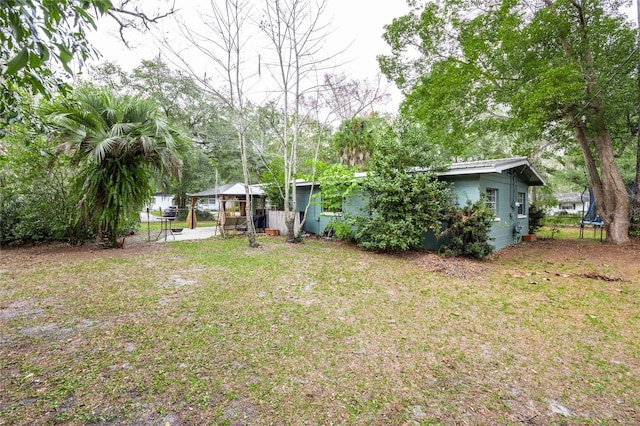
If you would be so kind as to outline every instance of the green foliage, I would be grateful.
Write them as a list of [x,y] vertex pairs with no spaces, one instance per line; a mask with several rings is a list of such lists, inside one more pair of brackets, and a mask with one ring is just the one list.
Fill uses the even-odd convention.
[[370,169],[376,171],[393,172],[397,170],[410,168],[427,169],[432,172],[447,169],[449,152],[437,143],[424,127],[401,116],[390,126],[383,127],[378,134],[374,147],[375,154],[369,161],[368,165]]
[[[121,95],[134,95],[141,98],[154,100],[160,107],[165,119],[175,125],[184,129],[194,143],[184,159],[182,178],[178,181],[163,182],[162,189],[175,194],[181,201],[186,199],[186,193],[196,192],[215,186],[217,172],[219,182],[243,181],[237,134],[228,119],[228,112],[213,95],[200,89],[193,77],[178,70],[173,69],[158,56],[152,60],[144,60],[130,73],[125,72],[117,64],[106,62],[92,70],[90,84],[104,88]],[[256,156],[250,153],[250,163],[254,169],[259,169]]]
[[261,183],[265,184],[263,187],[264,192],[269,200],[271,207],[280,211],[284,210],[284,189],[285,181],[283,159],[278,157],[273,159],[266,169],[263,171],[262,176]]
[[370,162],[370,170],[360,187],[366,203],[361,214],[348,218],[348,223],[356,228],[355,238],[359,246],[369,250],[392,252],[421,247],[426,232],[439,229],[450,206],[450,192],[448,184],[438,180],[434,172],[443,165],[438,152],[428,145],[421,130],[403,121],[398,121],[381,134],[375,145],[375,155]]
[[322,171],[317,180],[320,187],[320,192],[315,194],[316,202],[322,204],[322,210],[326,212],[341,212],[343,207],[343,201],[357,191],[359,186],[359,181],[354,174],[357,169],[352,168],[341,164],[333,164]]
[[70,152],[72,162],[77,165],[79,171],[76,177],[76,191],[82,195],[80,203],[85,218],[92,226],[102,243],[109,247],[119,246],[118,239],[137,221],[138,213],[151,197],[155,189],[155,181],[169,175],[178,176],[182,156],[186,149],[186,141],[178,131],[167,123],[154,102],[130,97],[116,97],[103,90],[80,89],[76,92],[73,100],[59,99],[43,109],[49,123],[58,133],[58,139],[61,143],[60,150],[65,149]]
[[199,192],[205,189],[214,187],[216,184],[216,175],[212,165],[212,161],[203,150],[196,146],[190,145],[185,153],[183,157],[183,164],[181,168],[182,173],[179,179],[172,178],[164,185],[165,191],[175,194],[179,207],[184,207],[189,199],[185,194]]
[[96,232],[101,243],[110,248],[118,247],[118,238],[122,237],[138,220],[138,214],[153,192],[152,175],[148,173],[146,165],[130,157],[118,156],[114,158],[107,157],[99,163],[91,161],[84,163],[76,180],[76,192],[84,194],[80,202],[84,216]]
[[486,135],[496,136],[503,147],[500,152],[539,157],[557,156],[557,152],[581,153],[589,174],[589,184],[612,196],[602,200],[603,219],[611,231],[607,237],[620,242],[625,242],[627,200],[623,193],[623,178],[633,166],[634,151],[629,142],[636,135],[638,88],[635,73],[638,56],[635,26],[622,13],[623,2],[616,0],[530,2],[522,0],[494,2],[444,0],[436,2],[411,2],[411,12],[387,25],[384,37],[393,52],[378,59],[383,73],[408,95],[400,108],[404,117],[418,122],[456,158],[478,158],[501,154],[497,151],[487,151],[478,141],[487,142]]
[[433,174],[422,172],[414,173],[402,170],[385,173],[373,172],[362,183],[363,196],[367,201],[363,214],[353,217],[350,223],[356,227],[355,238],[359,246],[369,250],[390,252],[407,250],[422,247],[425,232],[439,229],[449,207],[449,188],[447,184],[438,180]]
[[561,232],[560,226],[564,223],[565,219],[563,216],[557,215],[555,216],[550,216],[545,222],[545,226],[549,226],[551,233],[551,239],[555,239],[556,234],[560,234]]
[[317,181],[321,190],[314,194],[314,200],[313,202],[322,206],[322,211],[330,214],[331,220],[321,235],[331,237],[336,237],[348,241],[354,241],[355,237],[353,226],[346,213],[343,213],[343,206],[344,200],[354,195],[358,190],[362,181],[355,176],[357,169],[340,164],[326,165],[320,163],[319,167],[321,171]]
[[536,204],[531,204],[529,207],[528,217],[529,221],[529,234],[535,234],[543,225],[546,215],[544,207],[540,206]]
[[333,227],[335,237],[348,242],[356,242],[356,236],[354,228],[349,222],[350,221],[337,220],[330,225]]
[[24,92],[38,93],[47,96],[69,87],[61,79],[55,76],[53,68],[60,66],[71,75],[70,63],[75,58],[83,60],[94,53],[85,38],[87,31],[96,28],[95,18],[104,14],[113,6],[109,0],[64,0],[60,1],[42,0],[9,0],[2,2],[0,9],[0,64],[3,70],[0,80],[0,118],[3,124],[9,123],[11,118],[22,113],[20,106]]
[[24,126],[14,125],[3,141],[3,148],[0,160],[0,245],[33,242],[66,241],[73,244],[84,241],[92,236],[91,231],[83,222],[77,207],[79,194],[73,191],[71,180],[73,172],[64,156],[54,157],[52,148],[45,139],[24,131]]
[[331,139],[331,146],[342,164],[353,166],[357,165],[362,166],[372,154],[375,142],[375,136],[376,128],[384,125],[384,120],[378,117],[364,118],[366,117],[353,117],[342,122],[337,131],[333,135]]
[[544,215],[541,223],[538,229],[544,226],[578,226],[583,218],[582,213],[572,213],[562,214],[558,213],[554,215]]
[[439,236],[446,239],[441,248],[441,252],[448,256],[461,256],[481,259],[484,258],[493,252],[494,248],[490,243],[491,239],[489,233],[493,224],[494,218],[493,212],[487,207],[484,198],[472,203],[469,199],[464,207],[452,207],[447,217],[445,230]]

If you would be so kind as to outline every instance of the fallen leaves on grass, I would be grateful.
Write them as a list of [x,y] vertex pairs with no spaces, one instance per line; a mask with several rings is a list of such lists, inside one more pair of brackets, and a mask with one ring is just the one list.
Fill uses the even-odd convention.
[[435,272],[458,278],[467,279],[481,275],[488,270],[487,266],[480,261],[463,258],[445,258],[431,252],[415,252],[410,255],[412,262],[429,272]]

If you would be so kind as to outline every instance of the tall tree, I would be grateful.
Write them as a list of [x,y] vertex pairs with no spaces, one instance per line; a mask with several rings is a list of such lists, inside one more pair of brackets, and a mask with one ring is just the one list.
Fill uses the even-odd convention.
[[179,63],[192,77],[196,79],[202,88],[217,98],[225,107],[220,111],[234,129],[239,148],[245,188],[248,242],[251,247],[258,247],[253,221],[250,162],[250,147],[248,141],[248,133],[252,123],[248,112],[251,106],[244,88],[251,73],[246,70],[246,46],[248,34],[247,24],[249,19],[250,5],[247,0],[225,0],[221,2],[209,1],[210,13],[202,15],[203,30],[194,29],[190,23],[181,22],[179,26],[182,35],[187,44],[202,54],[213,67],[216,80],[222,81],[223,87],[219,87],[194,67],[192,61],[179,50],[167,42],[165,45]]
[[302,108],[305,91],[315,84],[315,78],[323,62],[327,60],[329,56],[321,56],[324,38],[327,26],[322,20],[326,7],[326,0],[315,2],[307,0],[282,0],[272,1],[266,0],[263,15],[260,25],[269,42],[274,57],[267,62],[272,64],[270,70],[278,88],[279,103],[284,115],[279,132],[279,137],[281,141],[284,164],[284,195],[285,223],[287,227],[286,242],[297,242],[299,230],[295,225],[295,219],[298,214],[297,195],[295,184],[298,172],[298,153],[301,137]]
[[545,0],[537,2],[509,0],[446,0],[415,7],[411,13],[395,20],[386,29],[385,38],[392,48],[392,55],[378,58],[383,72],[394,80],[407,94],[402,112],[419,120],[437,135],[448,139],[454,150],[463,150],[473,137],[489,128],[509,132],[518,132],[529,140],[553,140],[561,147],[579,145],[597,201],[598,211],[605,224],[608,242],[621,243],[628,241],[629,217],[629,198],[616,163],[615,150],[617,142],[613,135],[624,132],[625,117],[637,99],[636,88],[628,77],[635,54],[635,32],[618,10],[623,2],[615,0]]
[[375,142],[376,133],[376,129],[386,125],[385,121],[381,118],[377,117],[352,117],[342,122],[336,133],[333,134],[331,141],[332,147],[338,157],[341,164],[353,166],[363,166],[372,153]]
[[82,211],[94,226],[100,242],[109,247],[118,247],[118,239],[132,219],[137,219],[138,213],[151,197],[155,189],[154,182],[159,178],[178,175],[182,164],[181,155],[186,146],[186,141],[178,131],[168,124],[159,108],[153,101],[127,97],[116,97],[105,91],[97,91],[90,89],[80,89],[74,93],[73,99],[60,99],[44,108],[47,120],[56,131],[61,144],[60,149],[70,152],[72,160],[79,168],[79,189],[83,195],[81,202]]
[[[640,236],[640,56],[637,62],[637,75],[636,75],[638,87],[638,120],[636,134],[636,162],[634,182],[632,188],[631,224],[630,224],[632,233],[636,236]],[[640,50],[640,0],[636,0],[637,22],[637,38],[636,47],[639,52]]]
[[[91,70],[91,84],[108,88],[115,93],[133,95],[143,98],[151,98],[158,103],[169,121],[184,128],[194,143],[193,149],[203,152],[210,158],[210,169],[199,169],[192,174],[188,169],[196,164],[190,161],[185,162],[183,179],[180,183],[179,188],[190,188],[187,192],[200,192],[205,186],[193,187],[204,182],[213,182],[217,171],[222,182],[226,182],[242,180],[242,172],[235,131],[225,116],[224,107],[217,97],[200,88],[196,80],[189,74],[172,67],[158,55],[152,59],[143,61],[129,73],[121,69],[117,64],[106,62]],[[190,183],[190,177],[196,177],[196,173],[206,173]],[[200,157],[200,153],[192,152],[193,156]]]
[[129,0],[122,0],[115,2],[108,0],[8,0],[2,2],[0,9],[0,68],[2,72],[0,79],[0,119],[6,122],[23,112],[20,107],[21,92],[19,88],[46,96],[70,89],[54,70],[61,66],[68,74],[73,74],[71,64],[74,59],[84,60],[97,54],[86,39],[87,32],[96,28],[96,19],[107,14],[118,23],[122,39],[126,42],[123,29],[141,26],[145,27],[173,13],[173,7],[165,13],[148,14],[133,2]]

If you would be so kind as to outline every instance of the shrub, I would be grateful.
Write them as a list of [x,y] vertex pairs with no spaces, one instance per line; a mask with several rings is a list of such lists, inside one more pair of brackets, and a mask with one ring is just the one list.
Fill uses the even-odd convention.
[[411,173],[399,170],[392,173],[383,173],[373,174],[366,178],[362,187],[367,204],[363,210],[364,214],[351,219],[348,224],[356,226],[355,238],[359,246],[369,250],[390,252],[421,248],[426,231],[439,229],[450,204],[449,185],[437,180],[433,174],[425,173]]
[[51,149],[42,137],[30,137],[26,143],[23,139],[24,135],[12,135],[4,139],[6,154],[0,156],[0,245],[47,242],[54,241],[64,241],[74,244],[91,239],[93,235],[88,225],[82,220],[78,207],[80,193],[73,191],[73,169],[69,167],[64,155],[55,156],[50,153]]
[[366,204],[361,210],[362,214],[351,218],[346,222],[355,227],[355,237],[359,246],[369,250],[391,252],[423,247],[424,235],[430,230],[439,230],[450,205],[450,185],[438,180],[434,173],[445,166],[441,152],[428,143],[430,137],[423,128],[400,118],[391,125],[381,128],[375,142],[373,154],[367,165],[370,171],[361,186],[362,194]]
[[531,204],[529,208],[529,233],[533,234],[539,230],[542,226],[546,215],[545,210],[542,206],[539,206],[535,204]]
[[355,232],[352,227],[352,226],[348,220],[337,220],[337,219],[330,222],[324,229],[321,234],[323,237],[332,238],[334,237],[348,242],[355,242]]
[[494,219],[492,211],[487,207],[484,199],[481,199],[473,204],[469,199],[466,205],[461,208],[456,207],[452,208],[446,222],[448,227],[441,233],[441,237],[448,238],[441,248],[441,252],[448,256],[461,256],[481,259],[484,258],[493,252],[494,248],[490,243],[491,239],[489,235]]

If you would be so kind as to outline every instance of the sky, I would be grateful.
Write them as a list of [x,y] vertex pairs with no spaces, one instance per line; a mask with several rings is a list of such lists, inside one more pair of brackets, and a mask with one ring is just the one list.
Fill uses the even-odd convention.
[[[336,72],[342,72],[355,79],[373,81],[379,72],[376,56],[390,53],[390,49],[382,38],[384,25],[391,23],[393,19],[405,14],[410,10],[405,0],[327,0],[327,9],[324,16],[330,25],[331,32],[328,36],[326,44],[327,51],[333,53],[347,49],[336,61]],[[120,40],[113,21],[109,19],[102,19],[97,32],[90,35],[89,39],[103,55],[102,59],[119,63],[127,72],[140,64],[141,60],[154,58],[162,49],[156,37],[131,30],[125,34],[132,48],[128,50]],[[176,3],[191,24],[199,20],[198,15],[207,11],[209,0],[183,0]],[[388,89],[392,100],[378,109],[395,114],[403,96],[393,84],[389,84]],[[173,0],[139,0],[148,12],[157,8],[166,9]],[[177,37],[172,18],[168,17],[154,31],[158,33],[163,32],[172,37]],[[625,11],[631,21],[636,22],[635,1]],[[205,61],[201,68],[210,74]],[[192,55],[193,63],[199,62],[197,55]],[[253,0],[260,6],[263,0]],[[164,60],[172,62],[168,56]]]
[[[331,31],[327,38],[326,50],[333,53],[345,50],[336,61],[336,71],[344,73],[352,78],[374,80],[379,72],[376,56],[389,53],[390,49],[382,38],[383,26],[392,22],[393,18],[401,16],[409,11],[406,0],[327,0],[327,9],[324,17],[330,25]],[[127,49],[120,40],[114,25],[106,19],[102,19],[97,32],[88,37],[102,54],[102,61],[106,60],[118,63],[126,70],[130,70],[139,65],[142,59],[151,59],[156,56],[162,48],[153,36],[132,31],[126,33],[132,49]],[[201,0],[176,2],[190,20],[197,21],[196,15],[209,7]],[[391,101],[381,109],[390,112],[395,112],[401,100],[401,94],[393,85],[389,85]],[[171,36],[177,34],[172,27],[172,18],[166,18],[164,23],[155,32],[163,31]],[[145,4],[166,6],[166,1],[150,0],[140,0]],[[199,60],[194,56],[194,62]]]

